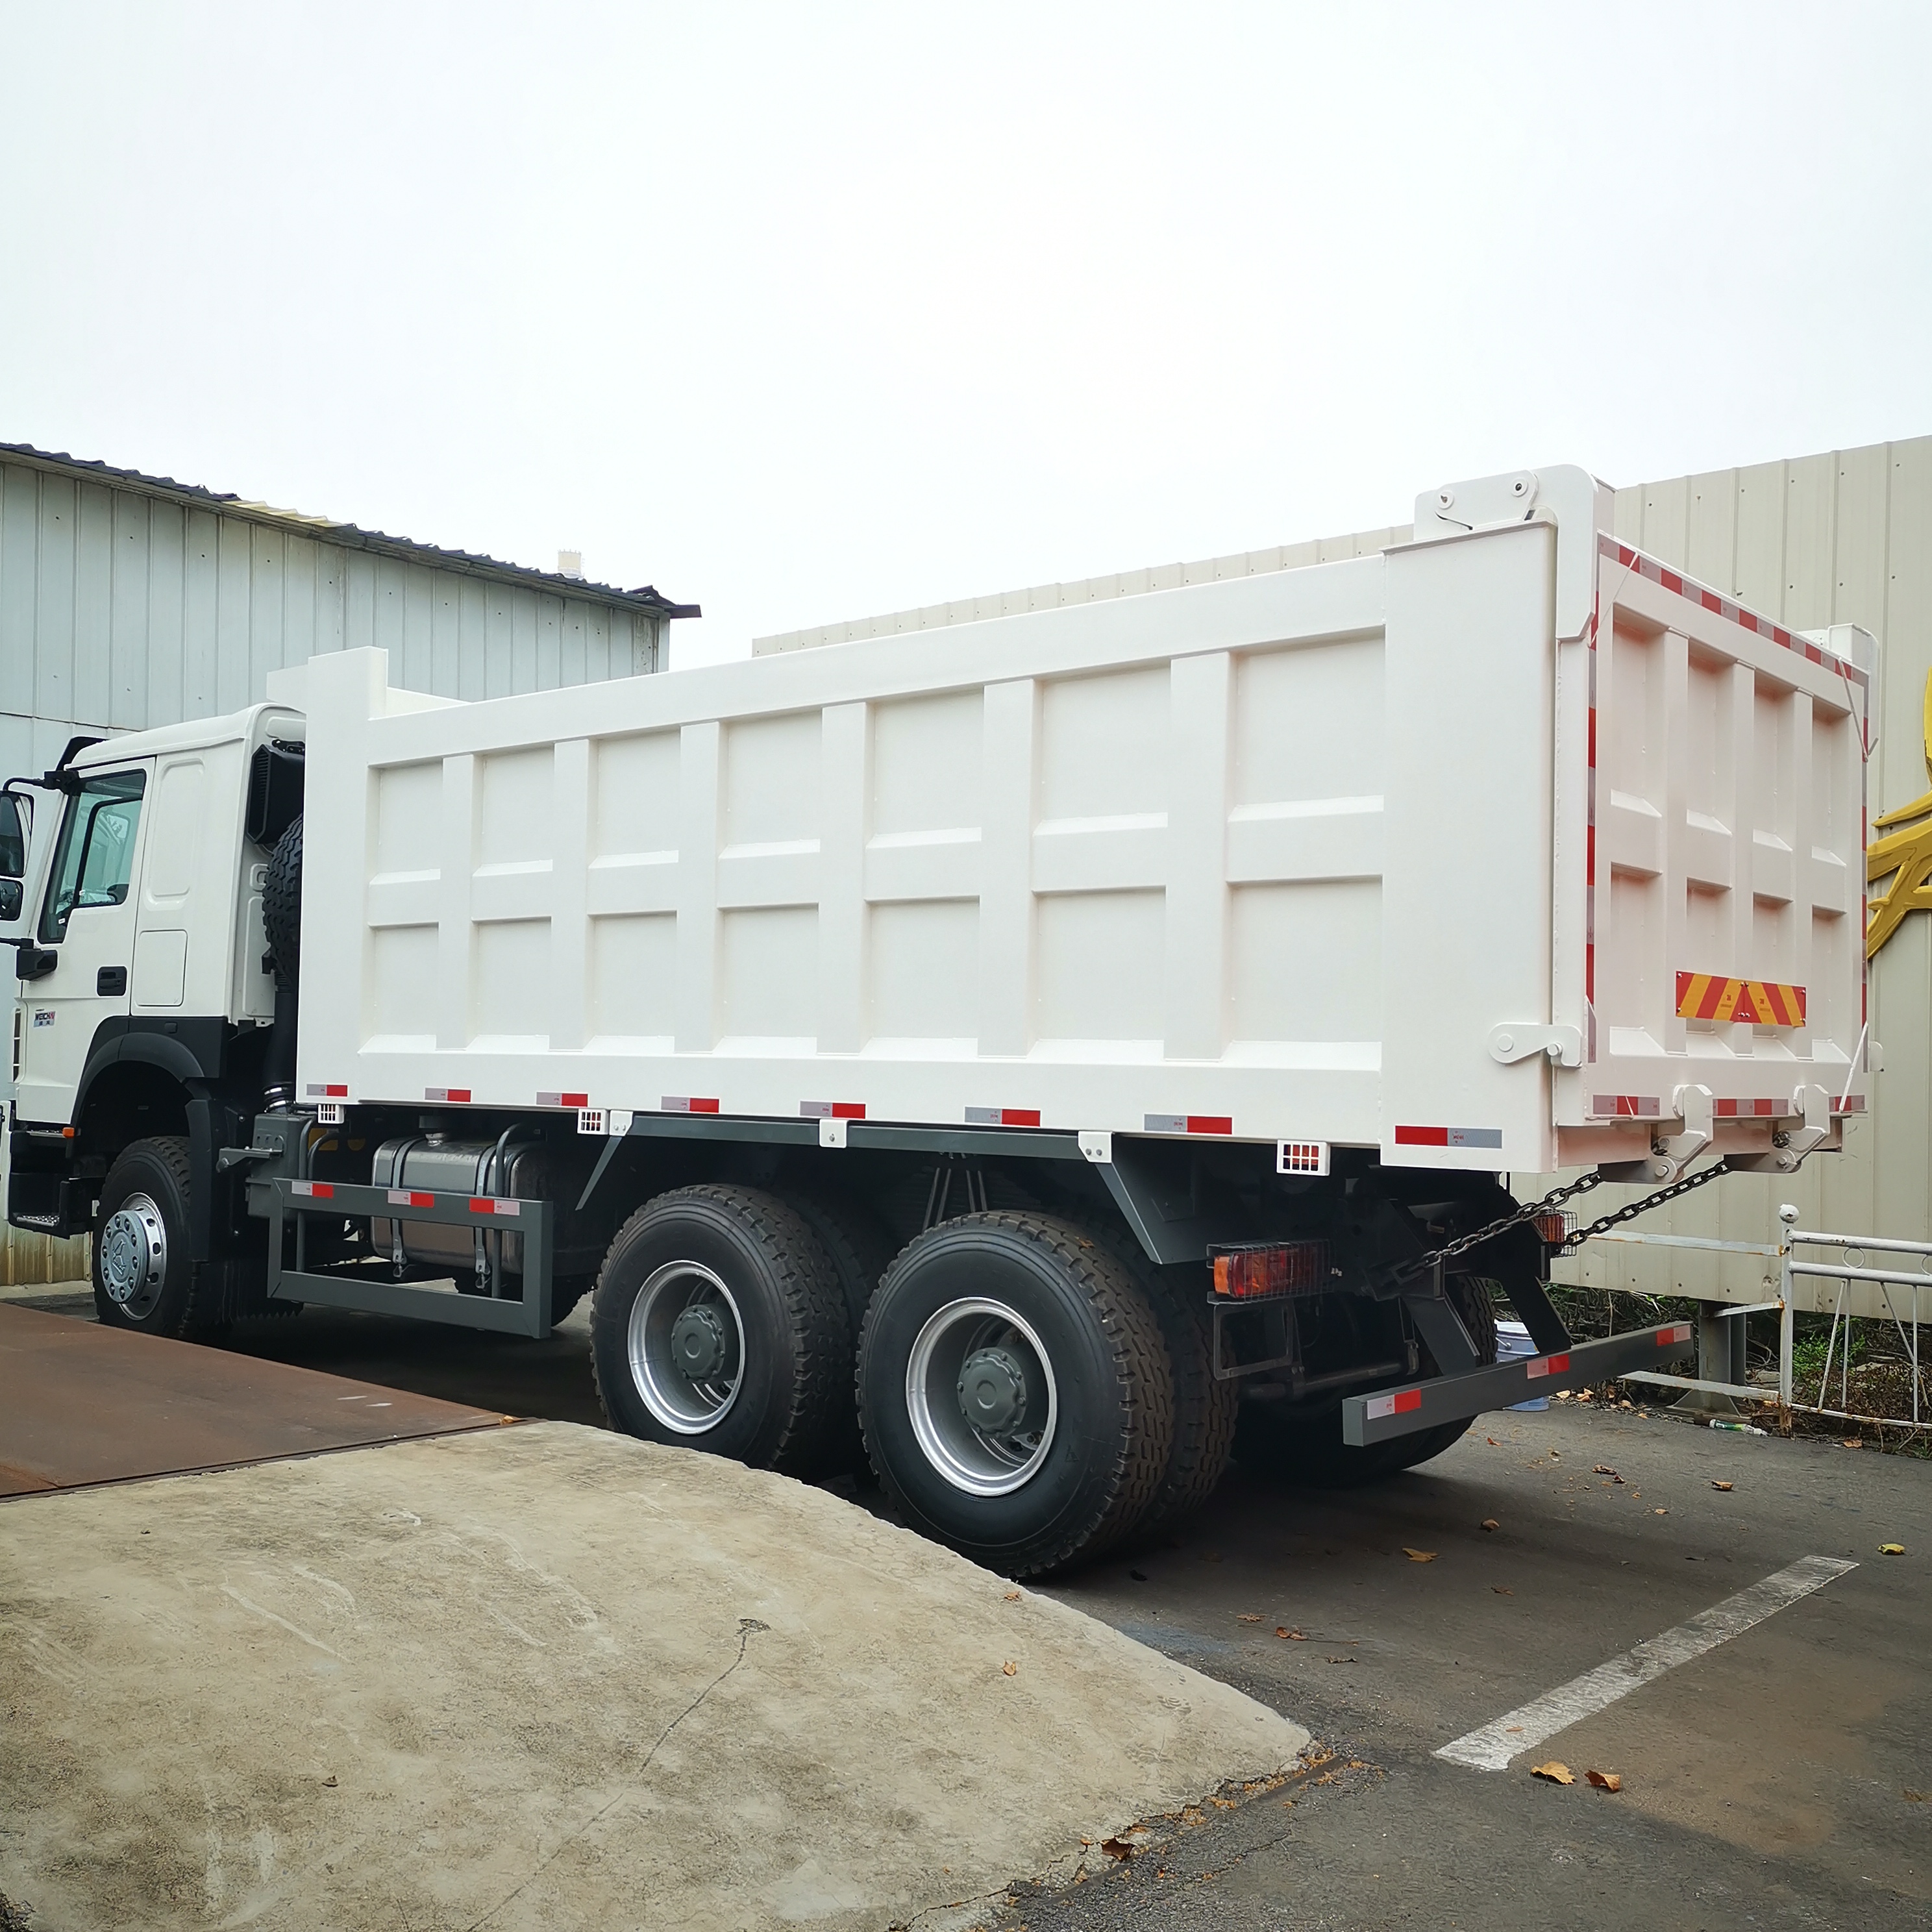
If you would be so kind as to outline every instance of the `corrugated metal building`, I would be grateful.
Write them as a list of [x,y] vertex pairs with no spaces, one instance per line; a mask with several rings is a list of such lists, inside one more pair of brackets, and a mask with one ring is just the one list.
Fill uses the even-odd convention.
[[[1616,493],[1618,536],[1796,631],[1856,622],[1879,637],[1882,656],[1868,794],[1873,815],[1920,797],[1932,770],[1924,698],[1932,668],[1932,436],[1638,485]],[[1932,913],[1909,914],[1871,963],[1871,1027],[1886,1057],[1868,1119],[1849,1121],[1845,1153],[1814,1158],[1794,1178],[1734,1176],[1646,1220],[1646,1228],[1760,1242],[1775,1239],[1777,1204],[1795,1202],[1807,1227],[1932,1240]],[[1369,554],[1410,536],[1404,525],[1296,545],[989,596],[760,639],[758,654],[873,637]],[[1739,1300],[1762,1298],[1764,1266],[1672,1251],[1592,1249],[1564,1269],[1572,1279]],[[1580,1204],[1613,1206],[1634,1191],[1607,1187]],[[1516,1176],[1519,1194],[1544,1191],[1552,1180]],[[1880,1312],[1874,1290],[1858,1312]]]
[[226,711],[262,698],[267,674],[320,652],[370,644],[388,648],[394,682],[442,695],[474,699],[656,671],[665,664],[668,622],[697,608],[676,605],[650,587],[622,590],[404,539],[90,461],[0,444],[0,772],[16,772],[50,765],[72,732],[134,730]]
[[[674,603],[650,586],[625,590],[433,546],[24,446],[0,444],[0,776],[47,769],[72,735],[136,730],[232,710],[263,698],[268,673],[322,652],[370,644],[388,649],[392,680],[409,688],[470,700],[654,672],[666,664],[668,624],[698,609]],[[0,1257],[0,1281],[56,1278],[78,1271],[80,1246],[10,1230]]]

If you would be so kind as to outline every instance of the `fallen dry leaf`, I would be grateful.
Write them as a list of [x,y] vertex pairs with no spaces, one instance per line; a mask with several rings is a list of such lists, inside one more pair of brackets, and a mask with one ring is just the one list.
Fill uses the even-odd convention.
[[1258,1624],[1264,1621],[1260,1613],[1238,1613],[1238,1620],[1248,1624]]
[[1533,1767],[1532,1773],[1533,1776],[1565,1786],[1571,1785],[1575,1781],[1574,1774],[1561,1761],[1552,1760],[1545,1764]]
[[1497,1438],[1486,1438],[1489,1446],[1500,1446]]
[[1588,1784],[1594,1787],[1613,1793],[1622,1790],[1621,1774],[1590,1769],[1586,1774]]
[[1494,1593],[1507,1596],[1513,1596],[1514,1593],[1513,1589],[1502,1586],[1491,1586]]
[[1485,1532],[1494,1532],[1498,1530],[1500,1527],[1499,1520],[1492,1518],[1482,1520],[1480,1527]]
[[1327,1660],[1330,1664],[1353,1664],[1358,1660],[1352,1656],[1331,1656],[1328,1657]]
[[1308,1641],[1306,1634],[1298,1629],[1282,1626],[1276,1628],[1275,1634],[1278,1639],[1299,1641]]
[[1905,1546],[1900,1543],[1886,1543],[1879,1546],[1880,1553],[1891,1556],[1905,1554]]
[[1412,1547],[1403,1546],[1404,1554],[1413,1562],[1424,1563],[1436,1561],[1438,1552],[1420,1550]]
[[1004,1675],[1010,1677],[1016,1676],[1018,1667],[1016,1661],[1008,1660],[1003,1663],[1001,1668]]
[[1004,1600],[1010,1602],[1022,1600],[1022,1592],[1018,1590],[1005,1592]]
[[1660,1516],[1666,1515],[1668,1512],[1665,1508],[1660,1507],[1653,1508],[1652,1514]]
[[1102,1840],[1100,1849],[1109,1857],[1124,1862],[1130,1860],[1142,1847],[1130,1840],[1116,1836]]
[[1713,1480],[1711,1486],[1714,1490],[1724,1492],[1729,1492],[1733,1490],[1734,1486],[1732,1481]]
[[1858,1449],[1862,1447],[1862,1438],[1856,1437],[1843,1439],[1842,1446],[1849,1449]]
[[1609,1477],[1614,1481],[1620,1483],[1624,1480],[1615,1468],[1606,1464],[1600,1463],[1594,1466],[1593,1473]]

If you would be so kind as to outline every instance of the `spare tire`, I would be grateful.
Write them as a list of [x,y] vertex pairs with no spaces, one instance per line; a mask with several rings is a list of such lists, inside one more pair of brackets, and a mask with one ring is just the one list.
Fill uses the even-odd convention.
[[279,982],[292,987],[298,976],[301,932],[303,818],[298,814],[289,824],[276,844],[268,863],[262,896],[263,926]]

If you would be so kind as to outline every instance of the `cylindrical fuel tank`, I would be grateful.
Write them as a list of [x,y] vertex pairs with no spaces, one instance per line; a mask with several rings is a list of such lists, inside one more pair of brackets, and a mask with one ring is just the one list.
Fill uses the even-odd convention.
[[[382,1143],[374,1154],[372,1184],[392,1189],[472,1196],[499,1196],[524,1198],[554,1198],[550,1170],[555,1163],[548,1148],[537,1142],[458,1140],[435,1132],[400,1137]],[[372,1216],[370,1242],[376,1253],[410,1262],[450,1269],[461,1286],[488,1274],[521,1274],[523,1238],[516,1233]]]

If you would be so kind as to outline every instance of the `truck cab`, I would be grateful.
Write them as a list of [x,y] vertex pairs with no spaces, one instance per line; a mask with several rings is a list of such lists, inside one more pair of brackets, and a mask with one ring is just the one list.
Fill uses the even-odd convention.
[[[238,1136],[261,1101],[275,1020],[275,985],[263,926],[262,892],[275,841],[300,808],[304,727],[300,712],[266,704],[226,716],[94,742],[76,739],[52,771],[7,785],[0,819],[0,935],[15,948],[7,1212],[14,1225],[58,1236],[94,1232],[117,1165],[131,1154],[147,1178],[125,1227],[114,1226],[114,1204],[97,1231],[104,1256],[141,1241],[149,1264],[134,1269],[128,1294],[102,1298],[107,1318],[143,1310],[178,1333],[180,1295],[163,1294],[155,1266],[172,1244],[178,1288],[205,1268],[211,1284],[242,1251],[242,1230],[214,1187],[185,1185],[193,1170],[212,1174],[213,1150]],[[164,1176],[177,1168],[184,1184],[173,1190]]]

